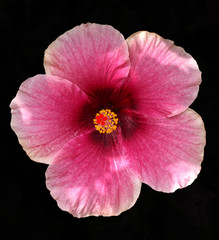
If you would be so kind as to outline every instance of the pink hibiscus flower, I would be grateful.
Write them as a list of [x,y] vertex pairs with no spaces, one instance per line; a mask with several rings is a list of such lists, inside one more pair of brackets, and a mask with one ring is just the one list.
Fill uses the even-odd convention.
[[61,209],[69,212],[77,217],[96,216],[100,215],[107,216],[117,215],[133,206],[139,196],[142,182],[147,184],[156,191],[173,192],[177,189],[185,187],[192,183],[200,172],[205,143],[205,131],[203,122],[200,116],[188,107],[196,99],[201,79],[201,73],[195,60],[180,47],[175,46],[173,42],[162,38],[156,34],[143,31],[135,33],[125,40],[123,36],[111,26],[87,23],[76,27],[57,38],[46,50],[44,59],[45,75],[36,75],[22,83],[16,96],[11,102],[12,116],[11,125],[18,137],[20,143],[31,159],[38,162],[49,164],[46,174],[46,183],[49,190]]

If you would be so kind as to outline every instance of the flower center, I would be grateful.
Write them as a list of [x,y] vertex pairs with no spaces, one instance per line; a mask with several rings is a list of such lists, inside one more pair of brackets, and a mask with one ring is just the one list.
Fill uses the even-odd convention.
[[101,133],[111,133],[118,128],[116,126],[118,122],[117,114],[116,114],[109,109],[104,109],[106,110],[102,110],[97,113],[95,119],[93,119],[93,121],[95,125],[96,130],[97,130]]

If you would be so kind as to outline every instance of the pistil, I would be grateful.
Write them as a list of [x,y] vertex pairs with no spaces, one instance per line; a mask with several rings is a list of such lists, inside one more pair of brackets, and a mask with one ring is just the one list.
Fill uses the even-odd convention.
[[109,109],[105,109],[105,110],[98,111],[100,112],[96,114],[95,119],[93,119],[93,121],[95,125],[96,130],[97,130],[101,133],[111,133],[117,129],[118,119],[116,114]]

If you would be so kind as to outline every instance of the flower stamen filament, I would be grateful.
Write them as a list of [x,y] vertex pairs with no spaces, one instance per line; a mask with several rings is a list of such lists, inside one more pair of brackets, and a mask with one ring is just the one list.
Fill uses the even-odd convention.
[[105,109],[105,110],[98,111],[100,112],[96,114],[95,119],[93,119],[93,122],[95,125],[96,130],[100,132],[101,133],[111,133],[115,130],[117,129],[118,119],[116,114],[109,109]]

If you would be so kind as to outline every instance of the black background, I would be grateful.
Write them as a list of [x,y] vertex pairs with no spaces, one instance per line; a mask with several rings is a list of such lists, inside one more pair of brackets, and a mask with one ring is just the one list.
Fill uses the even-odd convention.
[[[109,0],[83,1],[47,0],[43,1],[35,0],[0,0],[0,10],[1,30],[0,34],[1,83],[1,135],[0,208],[1,229],[0,234],[0,239],[10,239],[14,236],[24,239],[131,239],[168,239],[172,240],[189,239],[219,239],[217,222],[219,213],[218,209],[219,199],[218,192],[219,186],[218,175],[219,169],[218,106],[218,57],[219,1],[215,0],[172,0],[140,1]],[[69,213],[61,211],[56,205],[45,185],[45,177],[46,165],[33,162],[26,155],[19,144],[15,135],[10,128],[10,110],[8,106],[15,95],[21,83],[26,79],[39,73],[44,73],[43,64],[44,49],[61,34],[77,25],[88,22],[92,22],[112,25],[122,33],[126,38],[133,33],[140,30],[155,32],[164,37],[175,41],[176,45],[181,46],[196,59],[202,72],[203,81],[198,97],[191,107],[202,116],[206,126],[207,136],[207,143],[201,172],[193,184],[185,189],[179,190],[172,194],[166,194],[155,191],[143,184],[140,196],[133,208],[116,217],[92,217],[81,219],[74,218]]]

